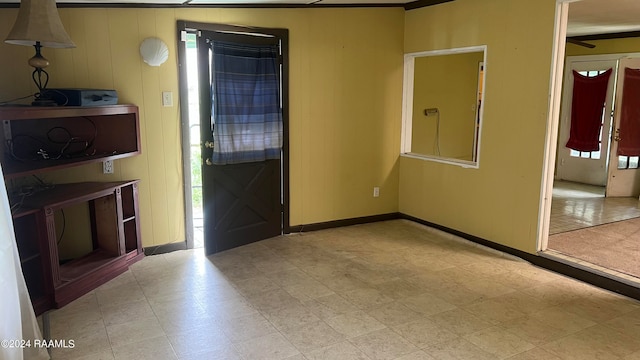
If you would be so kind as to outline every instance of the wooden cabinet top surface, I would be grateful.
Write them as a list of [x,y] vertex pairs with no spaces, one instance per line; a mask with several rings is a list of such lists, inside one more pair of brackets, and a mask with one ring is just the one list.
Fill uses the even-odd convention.
[[84,182],[78,183],[58,184],[52,188],[38,192],[32,196],[25,199],[21,208],[13,217],[16,218],[27,214],[35,209],[50,208],[61,208],[76,203],[93,199],[107,195],[115,190],[115,189],[134,184],[139,182],[139,180],[131,180],[127,181],[105,182]]

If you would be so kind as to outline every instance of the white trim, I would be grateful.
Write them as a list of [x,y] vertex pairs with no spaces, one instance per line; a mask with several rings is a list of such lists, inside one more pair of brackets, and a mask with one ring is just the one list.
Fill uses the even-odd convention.
[[410,151],[412,138],[411,134],[412,126],[413,99],[414,79],[415,57],[405,53],[404,60],[404,66],[403,97],[402,120],[401,148],[400,150],[401,154],[406,153]]
[[[449,49],[445,49],[408,53],[404,55],[404,67],[402,121],[401,138],[401,156],[411,158],[460,166],[464,168],[471,168],[478,169],[480,162],[481,136],[484,110],[485,106],[487,63],[487,45],[474,46]],[[482,77],[483,85],[482,104],[479,110],[479,120],[476,138],[477,138],[477,146],[475,146],[475,161],[459,160],[453,158],[449,158],[411,153],[413,106],[414,74],[416,57],[458,54],[474,52],[479,52],[483,51],[483,61],[484,71]],[[476,139],[473,140],[475,145]]]
[[551,69],[549,96],[549,108],[546,133],[544,158],[541,185],[541,195],[539,203],[538,228],[536,247],[537,251],[542,251],[546,250],[548,243],[553,186],[555,162],[556,153],[561,102],[563,73],[564,67],[564,60],[569,7],[569,1],[558,0],[556,4],[555,29]]
[[476,162],[464,160],[456,160],[458,159],[440,157],[427,155],[411,153],[403,153],[399,156],[403,157],[435,162],[453,165],[459,166],[465,168],[479,169],[479,164]]

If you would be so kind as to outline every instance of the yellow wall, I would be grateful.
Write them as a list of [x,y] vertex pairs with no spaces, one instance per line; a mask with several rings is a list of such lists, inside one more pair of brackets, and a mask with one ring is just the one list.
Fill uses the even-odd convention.
[[[411,152],[426,155],[434,155],[468,161],[473,161],[473,149],[476,121],[476,113],[478,94],[478,85],[479,65],[483,60],[483,52],[466,53],[421,57],[415,59]],[[439,113],[426,116],[424,111],[429,108],[437,108]]]
[[[179,107],[161,107],[161,91],[173,91],[175,100],[179,98],[178,87],[176,21],[180,20],[253,26],[288,28],[290,32],[290,58],[291,224],[296,225],[394,212],[398,211],[398,158],[402,88],[402,71],[404,10],[396,8],[312,9],[59,9],[62,20],[77,49],[44,49],[44,55],[52,62],[50,87],[75,87],[117,89],[121,103],[133,103],[140,107],[143,155],[116,161],[114,175],[101,175],[101,165],[95,164],[42,175],[45,180],[58,182],[92,180],[102,181],[139,178],[143,247],[185,240]],[[33,93],[27,59],[33,55],[33,48],[0,43],[0,101]],[[138,50],[141,40],[151,36],[159,37],[169,45],[170,58],[162,67],[148,67],[140,58]],[[0,9],[0,34],[7,34],[16,17],[17,9]],[[380,197],[373,199],[373,186],[380,186]]]
[[405,21],[405,53],[413,52],[480,45],[488,45],[487,54],[484,110],[479,169],[465,169],[457,166],[404,157],[400,158],[400,212],[511,247],[529,252],[535,252],[543,158],[548,109],[548,100],[555,8],[555,0],[526,1],[522,0],[456,0],[456,1],[406,12]]

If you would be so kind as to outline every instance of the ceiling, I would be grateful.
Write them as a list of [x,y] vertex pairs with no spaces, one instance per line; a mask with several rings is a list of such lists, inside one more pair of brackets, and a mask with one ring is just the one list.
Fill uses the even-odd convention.
[[577,36],[599,34],[604,34],[636,31],[640,31],[640,0],[582,0],[570,3],[569,8],[569,20],[567,34],[569,36]]
[[[569,19],[567,36],[577,36],[635,31],[640,31],[640,0],[574,0],[569,7]],[[60,5],[65,3],[98,5],[103,4],[147,4],[170,5],[181,5],[185,3],[196,5],[244,6],[354,6],[372,5],[377,6],[404,6],[408,9],[430,5],[453,0],[56,0]],[[20,0],[0,0],[0,4],[6,4],[19,3]]]

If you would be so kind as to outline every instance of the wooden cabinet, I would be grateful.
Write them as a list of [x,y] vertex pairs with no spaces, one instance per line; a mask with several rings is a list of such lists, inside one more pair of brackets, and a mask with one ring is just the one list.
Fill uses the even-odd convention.
[[[20,210],[13,214],[17,242],[24,274],[37,314],[51,307],[61,307],[127,270],[130,265],[143,257],[139,228],[137,180],[117,182],[93,182],[61,184],[25,200]],[[55,212],[85,202],[90,210],[91,237],[85,240],[91,244],[91,251],[68,262],[61,262],[58,251],[59,234],[56,230]]]
[[113,160],[141,154],[138,107],[134,105],[114,105],[112,106],[82,107],[0,107],[0,120],[3,126],[4,154],[2,163],[5,179],[20,177],[36,173],[107,160]]
[[[138,180],[111,182],[85,182],[54,185],[26,196],[12,197],[12,213],[17,245],[23,271],[35,311],[39,314],[49,309],[61,307],[124,272],[130,265],[144,256],[141,244],[138,199]],[[68,167],[137,155],[141,152],[139,131],[138,108],[132,105],[113,105],[115,106],[42,108],[36,107],[0,107],[0,117],[3,127],[5,146],[2,164],[6,180]],[[88,207],[87,226],[90,232],[83,241],[87,250],[71,259],[60,259],[59,245],[66,226],[55,216],[74,206]]]

